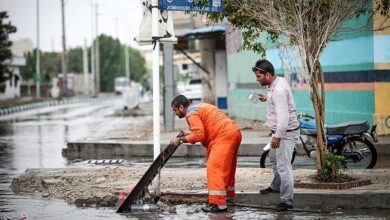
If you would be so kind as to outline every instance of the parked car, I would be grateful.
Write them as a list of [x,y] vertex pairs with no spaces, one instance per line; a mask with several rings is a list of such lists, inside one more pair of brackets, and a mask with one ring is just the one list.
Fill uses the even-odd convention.
[[129,85],[129,79],[128,79],[125,77],[117,77],[115,78],[115,82],[114,89],[116,94],[119,95],[117,94],[122,94],[124,91]]
[[184,83],[179,83],[177,86],[177,92],[187,97],[188,99],[193,100],[201,100],[203,96],[202,91],[202,83],[201,79],[191,79]]

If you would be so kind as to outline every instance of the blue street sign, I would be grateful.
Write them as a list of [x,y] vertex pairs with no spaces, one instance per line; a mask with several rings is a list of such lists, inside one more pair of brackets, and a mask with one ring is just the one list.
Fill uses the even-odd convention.
[[180,11],[193,11],[214,12],[221,12],[222,10],[222,0],[208,0],[208,5],[205,5],[201,4],[199,0],[159,0],[159,4],[158,8],[163,10]]

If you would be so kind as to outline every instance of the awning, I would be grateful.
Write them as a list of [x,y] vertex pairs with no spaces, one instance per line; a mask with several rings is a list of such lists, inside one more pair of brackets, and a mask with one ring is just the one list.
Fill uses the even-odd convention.
[[183,33],[181,37],[193,38],[200,39],[205,38],[209,38],[214,37],[214,36],[225,32],[225,24],[215,24],[213,25],[212,25],[205,27],[194,29],[191,30]]

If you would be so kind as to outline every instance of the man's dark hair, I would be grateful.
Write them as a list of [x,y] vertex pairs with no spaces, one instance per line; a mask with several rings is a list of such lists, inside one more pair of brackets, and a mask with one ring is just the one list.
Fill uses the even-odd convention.
[[176,108],[180,106],[181,104],[184,107],[188,107],[190,103],[190,101],[183,95],[178,95],[172,99],[171,103],[171,107],[175,107]]
[[257,61],[254,67],[252,67],[252,71],[255,72],[257,70],[264,74],[268,72],[272,75],[275,75],[274,68],[272,64],[272,63],[265,59],[262,59]]

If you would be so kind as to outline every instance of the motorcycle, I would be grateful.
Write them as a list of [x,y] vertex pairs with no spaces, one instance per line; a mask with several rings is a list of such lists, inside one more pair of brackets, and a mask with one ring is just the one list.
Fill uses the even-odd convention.
[[[367,168],[365,169],[373,168],[377,161],[377,154],[374,142],[378,141],[376,130],[376,125],[372,126],[369,133],[370,126],[367,120],[363,121],[351,121],[339,124],[326,126],[325,127],[328,145],[327,146],[330,152],[336,155],[341,155],[344,157],[343,164],[345,168],[358,169]],[[299,128],[300,130],[300,137],[301,144],[307,156],[315,160],[317,140],[317,134],[315,118],[305,113],[300,113],[297,118],[300,124]],[[260,159],[260,168],[270,167],[269,154],[269,146],[265,146]],[[297,147],[295,147],[293,153],[291,163],[294,162],[297,152]]]

